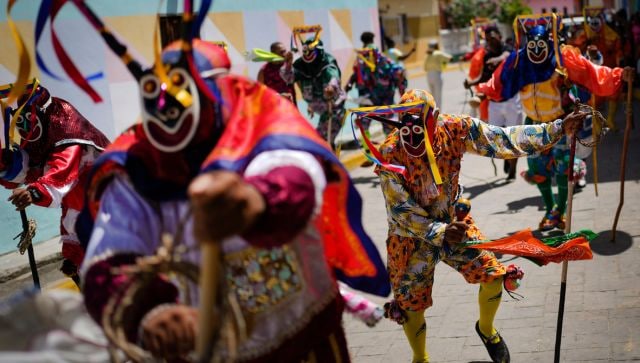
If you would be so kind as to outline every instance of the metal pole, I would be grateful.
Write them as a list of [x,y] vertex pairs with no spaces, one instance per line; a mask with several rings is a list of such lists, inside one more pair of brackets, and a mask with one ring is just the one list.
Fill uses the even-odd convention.
[[[34,286],[38,289],[40,289],[39,275],[37,270],[37,266],[34,253],[33,244],[29,243],[27,250],[28,254],[28,258],[33,280]],[[23,232],[26,236],[29,232],[29,224],[25,210],[21,210],[20,213],[22,224]]]
[[[564,309],[566,293],[566,285],[568,269],[568,261],[564,260],[562,266],[561,284],[556,336],[554,358],[554,363],[560,363],[560,355]],[[565,233],[571,233],[572,210],[573,204],[574,185],[573,165],[575,158],[576,139],[574,135],[569,135],[571,140],[569,164],[568,193],[566,216]]]

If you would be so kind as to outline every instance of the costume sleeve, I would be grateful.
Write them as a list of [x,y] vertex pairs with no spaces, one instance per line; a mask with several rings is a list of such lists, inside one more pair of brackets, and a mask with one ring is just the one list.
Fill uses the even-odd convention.
[[249,165],[245,173],[245,180],[261,192],[267,205],[266,212],[251,230],[242,236],[250,243],[262,247],[272,247],[288,242],[305,228],[312,216],[319,211],[322,205],[323,194],[326,183],[324,172],[319,162],[312,155],[305,152],[289,150],[278,150],[260,153]]
[[379,169],[378,173],[381,181],[381,186],[385,199],[390,229],[390,233],[423,240],[430,244],[437,246],[442,246],[446,223],[433,220],[425,209],[419,206],[404,187],[402,178],[396,173]]
[[563,135],[562,124],[563,120],[557,120],[553,122],[530,125],[523,125],[504,128],[488,124],[478,119],[470,117],[462,121],[467,123],[468,132],[465,138],[465,147],[466,151],[483,156],[494,157],[502,159],[510,159],[530,155],[547,149],[560,140]]
[[483,72],[485,51],[483,47],[474,54],[470,61],[470,66],[467,78],[468,83],[472,84],[480,80]]
[[342,103],[346,98],[346,94],[341,86],[341,76],[340,71],[335,65],[330,65],[324,69],[323,74],[323,88],[329,86],[333,87],[334,93],[334,97],[333,101],[334,105]]
[[30,188],[36,189],[42,197],[33,203],[43,207],[59,207],[63,199],[78,181],[80,165],[84,149],[82,145],[75,145],[66,147],[55,149],[47,159],[43,175],[27,186]]
[[483,94],[490,100],[495,101],[499,101],[503,100],[502,94],[503,88],[501,78],[504,68],[505,62],[503,61],[493,73],[491,78],[486,82],[476,85],[476,91]]
[[622,77],[623,69],[617,67],[612,69],[604,66],[598,66],[592,63],[580,54],[580,52],[577,48],[569,46],[563,46],[561,50],[563,61],[568,73],[568,77],[571,81],[580,85],[586,88],[594,94],[598,96],[611,96],[617,93],[620,89],[623,82]]
[[[118,303],[123,294],[123,290],[131,284],[131,278],[114,268],[135,264],[136,257],[152,255],[160,239],[161,223],[150,205],[134,191],[126,181],[116,177],[106,188],[102,195],[100,205],[81,271],[83,278],[83,292],[87,309],[94,320],[101,324],[105,307],[112,298]],[[135,303],[125,311],[125,316],[122,320],[125,325],[125,330],[130,341],[135,342],[139,323],[148,311],[163,303],[176,302],[178,297],[178,289],[163,277],[157,276],[144,287],[134,299]]]

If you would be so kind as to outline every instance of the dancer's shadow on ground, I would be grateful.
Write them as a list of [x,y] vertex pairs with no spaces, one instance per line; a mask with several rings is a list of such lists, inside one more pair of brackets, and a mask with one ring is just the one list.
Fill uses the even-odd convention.
[[470,187],[463,185],[464,189],[463,191],[466,198],[471,199],[489,190],[500,187],[511,183],[504,178],[498,180],[477,185]]
[[376,174],[371,176],[359,177],[352,178],[353,183],[356,184],[366,184],[370,183],[371,184],[371,188],[378,188],[378,187],[380,183],[379,178]]
[[540,196],[534,196],[532,197],[524,198],[511,201],[506,204],[507,210],[494,213],[495,214],[511,214],[516,213],[525,208],[530,206],[537,207],[539,211],[544,211],[545,209]]

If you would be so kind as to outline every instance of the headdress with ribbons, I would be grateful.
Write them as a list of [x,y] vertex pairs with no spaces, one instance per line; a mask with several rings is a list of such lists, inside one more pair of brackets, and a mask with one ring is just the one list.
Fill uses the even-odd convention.
[[[132,56],[125,45],[121,43],[83,0],[44,0],[40,10],[39,19],[45,19],[36,24],[37,28],[42,26],[46,20],[47,10],[52,21],[62,6],[71,1],[99,33],[109,47],[123,62],[140,85],[143,102],[143,124],[151,142],[155,147],[165,152],[174,152],[183,149],[195,135],[201,117],[200,96],[214,103],[220,100],[219,93],[214,82],[208,82],[204,79],[229,70],[230,64],[227,54],[196,54],[193,48],[194,40],[211,4],[211,0],[202,1],[196,17],[194,13],[191,0],[184,1],[184,11],[182,17],[183,27],[179,46],[174,47],[174,54],[167,55],[170,59],[162,59],[159,47],[158,30],[156,26],[154,37],[154,49],[155,59],[153,69],[144,69]],[[218,43],[223,49],[225,44]]]
[[292,34],[290,43],[290,47],[292,51],[297,52],[302,45],[306,42],[306,39],[303,39],[303,35],[313,33],[313,38],[309,38],[312,40],[307,46],[309,49],[313,49],[319,44],[320,40],[320,36],[322,32],[322,27],[319,23],[315,25],[294,26],[292,30]]
[[[545,13],[542,14],[519,15],[514,20],[513,26],[515,37],[515,46],[517,50],[522,46],[521,42],[522,38],[526,36],[530,30],[537,26],[541,25],[551,32],[554,54],[556,61],[556,67],[559,73],[566,75],[562,59],[562,56],[559,50],[559,32],[562,28],[562,17],[555,13]],[[517,53],[514,67],[516,67],[518,62],[519,54]]]
[[37,87],[37,80],[34,80],[36,87],[33,87],[33,83],[29,87],[30,62],[30,58],[24,41],[11,17],[11,11],[17,0],[9,0],[7,3],[7,23],[18,52],[19,60],[16,81],[12,84],[0,86],[0,115],[4,125],[2,143],[2,148],[12,148],[14,143],[17,143],[16,139],[15,129],[17,118],[12,119],[10,114],[20,114],[24,105],[18,105],[16,112],[11,109],[11,105],[18,100],[18,98],[27,93],[32,96],[34,91]]
[[[406,177],[406,170],[404,166],[392,164],[387,161],[367,136],[361,121],[365,118],[387,124],[397,128],[402,132],[402,128],[407,126],[403,121],[402,116],[412,114],[421,116],[424,127],[422,128],[427,132],[422,132],[424,139],[424,147],[429,163],[433,179],[438,186],[443,183],[437,167],[432,145],[435,132],[435,125],[436,121],[434,115],[435,107],[424,100],[417,100],[394,105],[384,106],[363,107],[348,110],[347,113],[351,113],[351,120],[354,139],[358,140],[355,131],[355,126],[359,129],[362,136],[361,147],[363,148],[365,155],[369,160],[387,170],[398,173]],[[392,119],[393,115],[399,115],[401,119],[397,120]]]

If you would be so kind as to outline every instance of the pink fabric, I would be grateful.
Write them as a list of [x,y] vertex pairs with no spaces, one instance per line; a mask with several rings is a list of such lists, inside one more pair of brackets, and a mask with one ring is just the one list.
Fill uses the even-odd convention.
[[274,247],[288,242],[307,225],[315,207],[315,188],[309,175],[302,169],[292,166],[276,167],[266,174],[248,177],[246,181],[254,186],[263,196],[267,205],[266,212],[253,228],[243,236],[249,243],[261,247]]

